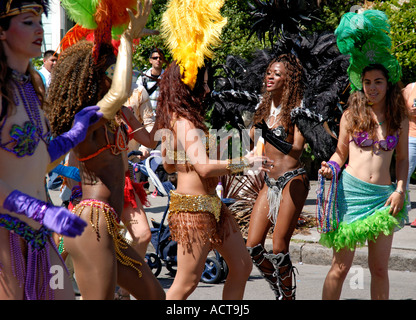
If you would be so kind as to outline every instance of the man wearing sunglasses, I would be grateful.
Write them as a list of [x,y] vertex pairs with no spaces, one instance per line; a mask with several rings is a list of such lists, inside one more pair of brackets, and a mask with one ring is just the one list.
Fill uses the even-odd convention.
[[160,76],[164,72],[163,67],[165,60],[164,54],[162,50],[158,48],[153,48],[149,56],[149,61],[152,67],[142,74],[138,79],[136,83],[140,86],[140,85],[145,88],[149,95],[151,104],[154,112],[156,108],[158,95],[159,95],[159,89],[158,85]]

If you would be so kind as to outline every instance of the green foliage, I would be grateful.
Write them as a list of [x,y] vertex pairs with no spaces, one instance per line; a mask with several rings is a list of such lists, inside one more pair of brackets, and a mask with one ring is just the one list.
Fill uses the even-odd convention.
[[[322,2],[314,16],[318,18],[308,29],[316,32],[334,31],[338,25],[343,14],[355,8],[371,4],[373,8],[384,11],[389,18],[391,25],[391,31],[393,46],[393,51],[402,66],[404,83],[416,81],[416,34],[415,30],[416,20],[416,0],[363,1],[351,0],[327,0]],[[258,40],[255,35],[249,38],[251,22],[248,6],[246,0],[226,0],[221,13],[229,20],[222,33],[222,43],[215,50],[214,64],[223,63],[227,55],[234,54],[240,55],[245,58],[250,58],[256,49],[265,47]],[[170,54],[165,48],[163,38],[159,36],[147,36],[141,39],[140,44],[135,48],[134,61],[134,66],[139,70],[147,69],[150,65],[148,58],[151,48],[156,46],[164,50],[168,61],[172,60]],[[146,28],[159,30],[162,15],[166,8],[167,0],[154,0],[152,11]]]
[[416,22],[416,0],[393,0],[389,1],[377,1],[375,8],[379,9],[385,12],[389,19],[391,26],[392,46],[392,50],[402,67],[403,75],[402,80],[404,84],[416,81],[416,34],[415,30]]
[[327,0],[322,4],[318,14],[320,20],[314,24],[311,30],[320,32],[325,31],[334,31],[338,25],[342,15],[349,11],[356,6],[356,8],[367,5],[367,8],[382,10],[389,17],[389,21],[391,25],[392,51],[395,55],[401,65],[403,74],[402,79],[404,84],[411,82],[416,81],[416,34],[415,30],[416,20],[416,0],[396,0],[382,1],[378,0],[374,1],[334,0]]
[[318,18],[313,24],[311,28],[311,31],[321,32],[328,31],[334,32],[340,21],[343,15],[351,10],[356,6],[362,6],[364,2],[353,0],[325,0],[321,5],[317,12],[313,15]]
[[[261,48],[261,45],[255,36],[248,39],[250,32],[250,25],[249,21],[250,17],[248,6],[245,0],[227,0],[222,9],[222,15],[228,18],[228,23],[224,28],[221,37],[222,41],[221,45],[215,48],[215,56],[213,60],[213,64],[221,63],[225,60],[226,56],[232,54],[238,54],[245,58],[249,58],[256,48]],[[165,52],[167,60],[170,61],[171,57],[169,52],[166,48],[162,37],[160,35],[156,36],[147,36],[141,39],[140,44],[136,46],[133,59],[135,68],[139,70],[144,70],[150,67],[148,59],[149,53],[152,48],[156,46],[160,48]],[[148,21],[146,28],[156,30],[160,30],[161,19],[163,14],[166,9],[167,0],[154,0],[151,14]]]

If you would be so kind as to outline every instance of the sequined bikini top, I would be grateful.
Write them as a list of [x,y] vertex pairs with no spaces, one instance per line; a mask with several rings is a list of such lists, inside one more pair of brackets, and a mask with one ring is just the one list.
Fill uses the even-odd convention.
[[41,104],[38,96],[31,82],[30,75],[21,74],[16,71],[12,70],[12,81],[14,85],[14,105],[19,106],[20,97],[29,119],[21,125],[13,124],[9,133],[11,140],[2,143],[1,138],[3,129],[7,120],[7,101],[3,98],[2,105],[2,114],[4,117],[0,125],[0,148],[9,152],[13,153],[18,157],[31,156],[35,151],[41,139],[48,145],[51,137],[51,134],[48,127],[47,132],[43,133],[42,117],[40,111]]
[[377,146],[381,149],[385,151],[390,151],[395,149],[398,143],[398,132],[394,135],[390,135],[384,140],[379,140],[379,141],[372,139],[369,138],[367,132],[363,131],[364,132],[360,132],[353,135],[353,140],[356,144],[358,146],[362,148],[364,147]]

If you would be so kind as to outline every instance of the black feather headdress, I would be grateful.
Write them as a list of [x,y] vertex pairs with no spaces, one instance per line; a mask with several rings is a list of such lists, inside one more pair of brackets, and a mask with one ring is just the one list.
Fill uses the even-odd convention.
[[243,119],[243,115],[251,112],[253,115],[261,97],[265,72],[270,61],[282,54],[291,53],[297,57],[303,66],[305,86],[303,101],[302,105],[292,110],[291,117],[292,122],[296,124],[310,146],[313,154],[319,159],[328,159],[335,151],[339,129],[339,123],[349,92],[348,88],[349,82],[347,71],[349,58],[338,51],[335,34],[327,32],[320,34],[308,34],[299,28],[299,22],[311,20],[314,6],[307,7],[310,1],[265,1],[255,0],[255,6],[251,5],[253,20],[252,32],[256,33],[260,40],[264,40],[266,31],[278,40],[272,42],[271,48],[257,51],[253,59],[249,61],[233,56],[229,56],[223,68],[227,70],[225,77],[217,78],[212,95],[214,107],[212,125],[217,128],[222,125],[228,123],[237,128],[247,127],[247,119]]

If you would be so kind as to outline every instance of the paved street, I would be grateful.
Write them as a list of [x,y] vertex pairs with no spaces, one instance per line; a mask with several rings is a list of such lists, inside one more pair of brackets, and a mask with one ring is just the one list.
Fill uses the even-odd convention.
[[[318,244],[319,234],[315,228],[308,230],[307,234],[298,234],[292,237],[291,248],[291,256],[298,271],[297,280],[297,300],[321,300],[322,286],[332,258],[332,250],[325,248]],[[402,230],[395,233],[390,262],[390,298],[394,300],[416,300],[416,229],[406,225]],[[367,247],[357,249],[353,267],[344,284],[341,299],[347,300],[354,299],[370,300],[370,275],[367,267]],[[274,300],[273,295],[267,283],[262,279],[258,270],[254,267],[246,288],[244,299],[249,300]],[[188,300],[217,300],[221,298],[223,284],[206,284],[201,282]],[[148,217],[160,221],[167,204],[167,197],[153,197],[148,196],[152,207],[146,208]],[[306,215],[315,215],[316,195],[316,181],[312,181],[310,192],[303,211]],[[173,279],[168,274],[167,269],[163,268],[158,278],[167,291]],[[412,210],[410,212],[410,223],[416,218],[416,185],[411,185],[410,189],[411,197],[414,201]],[[271,241],[267,240],[266,248],[271,249]],[[154,249],[150,246],[149,250]]]
[[[318,244],[319,234],[314,227],[305,232],[293,236],[290,247],[291,257],[298,271],[297,278],[297,300],[321,300],[322,286],[328,270],[332,256],[332,251]],[[390,262],[390,299],[395,300],[416,300],[416,229],[406,225],[402,230],[395,233]],[[367,248],[357,249],[353,266],[344,284],[343,290],[341,300],[370,300],[370,275],[367,267]],[[246,287],[244,300],[273,300],[274,296],[268,285],[260,275],[259,271],[254,267]],[[189,298],[189,300],[220,300],[222,295],[223,283],[215,284],[200,283],[197,288]],[[167,197],[158,197],[154,198],[149,195],[151,206],[145,208],[148,218],[159,222],[167,205]],[[316,182],[312,182],[311,189],[302,214],[309,215],[315,215],[316,191]],[[164,266],[158,278],[164,289],[168,290],[173,280]],[[410,223],[416,218],[416,185],[411,185],[412,210],[410,212]],[[52,190],[51,195],[54,202],[59,203],[58,192]],[[269,239],[266,244],[266,249],[271,250],[271,242]],[[155,250],[150,243],[149,252]]]

